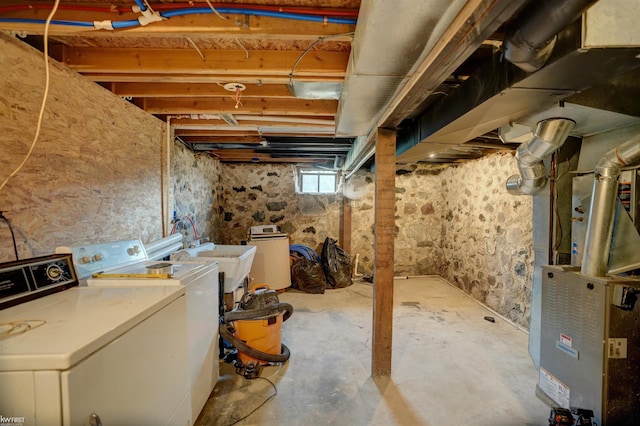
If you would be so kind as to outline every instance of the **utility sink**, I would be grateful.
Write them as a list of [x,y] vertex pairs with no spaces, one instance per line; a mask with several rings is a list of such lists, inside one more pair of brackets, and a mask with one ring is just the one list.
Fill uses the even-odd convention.
[[204,243],[197,247],[184,249],[172,254],[170,260],[184,260],[188,256],[192,258],[205,258],[217,261],[219,266],[219,272],[224,272],[225,276],[224,283],[224,293],[232,293],[239,287],[243,285],[245,277],[249,274],[252,265],[256,250],[256,246],[242,245],[218,245],[210,242]]

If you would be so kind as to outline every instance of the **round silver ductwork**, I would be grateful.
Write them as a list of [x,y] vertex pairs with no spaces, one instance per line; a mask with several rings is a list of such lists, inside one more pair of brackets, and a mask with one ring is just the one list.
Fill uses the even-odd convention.
[[575,121],[565,118],[551,118],[539,122],[531,140],[520,145],[516,152],[516,158],[520,174],[511,176],[506,183],[506,188],[512,195],[533,195],[546,185],[547,178],[547,174],[543,159],[560,148],[575,125]]

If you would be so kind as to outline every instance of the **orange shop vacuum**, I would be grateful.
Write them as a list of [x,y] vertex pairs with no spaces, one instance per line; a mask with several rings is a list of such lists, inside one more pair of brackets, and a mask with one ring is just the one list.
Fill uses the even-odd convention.
[[289,349],[281,342],[281,331],[283,322],[290,318],[294,308],[288,303],[279,302],[277,293],[264,283],[247,292],[243,297],[238,308],[224,314],[224,323],[220,328],[220,335],[238,349],[239,362],[245,365],[257,363],[263,365],[286,362],[290,355]]

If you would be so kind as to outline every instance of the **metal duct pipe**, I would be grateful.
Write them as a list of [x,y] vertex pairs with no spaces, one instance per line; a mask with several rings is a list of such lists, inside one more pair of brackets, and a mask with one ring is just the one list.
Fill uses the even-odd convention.
[[533,1],[520,15],[514,26],[514,30],[508,32],[504,43],[506,59],[526,72],[534,72],[541,68],[551,55],[555,42],[555,37],[561,30],[574,21],[589,7],[598,0],[567,0],[561,1],[553,0]]
[[516,158],[520,175],[514,175],[509,178],[506,183],[506,188],[508,192],[514,195],[532,195],[539,191],[546,183],[546,169],[543,163],[543,159],[560,148],[565,141],[575,124],[573,120],[562,118],[552,118],[543,120],[538,123],[534,134],[531,140],[519,146],[516,153]]
[[598,277],[605,276],[610,252],[619,175],[623,167],[637,164],[640,160],[640,135],[638,135],[605,154],[596,166],[594,176],[594,185],[591,199],[590,214],[585,241],[585,247],[581,270],[581,274]]

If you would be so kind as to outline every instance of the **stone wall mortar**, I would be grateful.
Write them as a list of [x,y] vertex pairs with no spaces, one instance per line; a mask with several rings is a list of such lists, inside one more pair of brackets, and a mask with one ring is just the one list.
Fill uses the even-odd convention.
[[527,328],[529,320],[530,297],[533,272],[532,229],[532,198],[528,196],[512,196],[505,190],[505,183],[508,177],[518,172],[514,157],[509,154],[495,154],[463,164],[459,167],[447,169],[443,174],[443,185],[448,189],[442,218],[445,230],[442,243],[442,276],[493,309]]
[[296,194],[295,189],[293,166],[284,164],[223,164],[221,171],[222,207],[219,243],[230,244],[238,244],[247,238],[247,231],[251,226],[269,224],[274,224],[280,227],[281,231],[289,234],[291,244],[304,244],[316,250],[320,248],[327,236],[339,240],[340,224],[342,213],[342,195],[312,195]]
[[[174,211],[179,219],[186,215],[194,221],[199,239],[206,239],[217,242],[220,238],[219,232],[221,225],[219,210],[222,200],[222,196],[220,188],[220,161],[206,154],[194,154],[180,143],[174,143],[172,153],[172,182],[174,197],[172,216]],[[183,234],[183,243],[188,246],[193,244],[194,237],[192,228],[187,219],[181,219],[177,231]]]
[[[532,240],[532,198],[525,196],[513,196],[507,193],[504,187],[505,180],[518,170],[512,154],[494,154],[479,159],[452,166],[417,165],[409,168],[409,173],[398,173],[396,179],[396,204],[395,275],[404,276],[438,274],[488,306],[524,327],[528,327],[533,263]],[[352,254],[359,254],[359,273],[373,273],[373,256],[374,246],[373,227],[375,208],[373,174],[358,171],[357,178],[366,183],[363,197],[353,202]]]
[[[57,245],[141,237],[145,242],[161,237],[160,184],[160,149],[164,139],[164,128],[160,121],[57,62],[50,60],[50,89],[40,135],[32,155],[18,174],[10,180],[0,193],[0,208],[12,222],[16,231],[20,258],[52,253]],[[0,69],[0,122],[3,130],[0,138],[3,154],[0,158],[0,180],[4,180],[23,160],[33,140],[44,87],[44,60],[41,53],[21,42],[0,33],[0,53],[3,65]],[[8,232],[3,228],[0,261],[13,260],[13,251]]]

